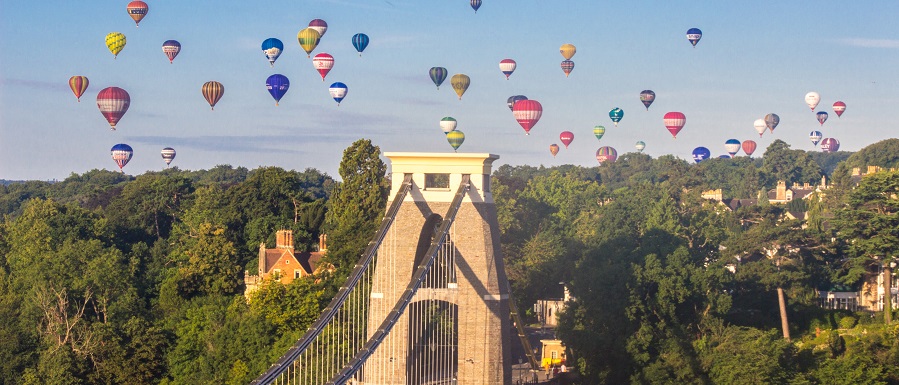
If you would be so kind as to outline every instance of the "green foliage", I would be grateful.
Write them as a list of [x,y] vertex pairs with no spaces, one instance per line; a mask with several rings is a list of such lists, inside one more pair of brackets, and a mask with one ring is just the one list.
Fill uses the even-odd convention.
[[768,175],[764,185],[770,188],[774,187],[778,181],[784,181],[788,183],[815,183],[819,181],[822,174],[821,167],[809,156],[807,152],[800,150],[791,150],[789,145],[778,138],[768,146],[764,155],[764,163],[762,170]]

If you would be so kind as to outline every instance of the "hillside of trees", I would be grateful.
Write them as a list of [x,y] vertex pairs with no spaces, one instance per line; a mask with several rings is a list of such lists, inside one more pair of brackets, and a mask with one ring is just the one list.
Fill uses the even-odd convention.
[[[856,313],[818,308],[816,290],[839,286],[857,287],[890,256],[899,256],[899,172],[882,171],[858,180],[851,177],[853,167],[899,167],[899,140],[890,138],[854,153],[809,153],[775,140],[760,158],[708,159],[696,165],[673,157],[630,153],[600,167],[561,166],[557,167],[502,166],[494,170],[493,185],[504,257],[513,293],[524,315],[536,300],[558,292],[559,282],[566,282],[576,300],[562,314],[558,333],[570,352],[569,359],[583,384],[899,384],[899,326],[888,312]],[[223,165],[202,171],[171,169],[134,176],[96,169],[55,183],[31,181],[0,184],[0,343],[0,384],[246,384],[276,360],[302,334],[329,301],[375,229],[384,211],[389,185],[378,147],[361,139],[345,150],[338,181],[312,168],[300,171],[268,167],[251,170]],[[267,281],[248,303],[243,294],[243,271],[256,271],[259,244],[273,245],[276,229],[292,229],[297,250],[311,250],[321,233],[329,234],[328,261],[338,267],[334,272],[285,285]],[[770,204],[764,197],[778,182],[819,184],[825,175],[829,189],[788,205]],[[719,202],[701,198],[702,191],[720,189],[725,198],[757,199],[759,203],[732,210]],[[793,220],[792,212],[809,213]]]

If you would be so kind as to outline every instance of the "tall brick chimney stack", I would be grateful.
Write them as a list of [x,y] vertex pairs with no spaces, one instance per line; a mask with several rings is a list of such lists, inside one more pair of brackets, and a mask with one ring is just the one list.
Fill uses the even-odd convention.
[[276,234],[276,248],[281,249],[293,249],[294,247],[293,241],[292,230],[279,230]]
[[325,234],[320,234],[319,239],[319,249],[318,251],[323,253],[327,251],[327,235]]

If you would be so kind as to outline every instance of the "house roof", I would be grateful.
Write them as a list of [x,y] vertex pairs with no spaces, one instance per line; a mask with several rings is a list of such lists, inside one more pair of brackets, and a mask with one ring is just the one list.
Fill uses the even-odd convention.
[[296,258],[300,264],[308,274],[314,274],[315,268],[319,266],[319,262],[324,255],[324,253],[318,252],[301,252],[295,255]]
[[758,199],[744,199],[728,198],[721,201],[726,205],[732,210],[736,210],[741,207],[747,206],[758,205]]

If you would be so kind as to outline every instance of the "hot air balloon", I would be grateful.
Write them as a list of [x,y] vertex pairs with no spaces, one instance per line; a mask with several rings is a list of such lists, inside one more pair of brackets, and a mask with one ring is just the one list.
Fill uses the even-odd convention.
[[622,119],[624,114],[623,110],[617,107],[610,110],[609,115],[615,126],[617,127],[618,122]]
[[721,154],[723,155],[719,155],[718,158],[723,159],[729,159],[733,158],[733,157],[727,154]]
[[594,127],[593,132],[597,140],[602,140],[601,139],[607,129],[604,126],[598,125]]
[[842,115],[846,108],[846,104],[842,101],[838,101],[833,104],[833,108],[834,112],[838,115],[838,119]]
[[663,120],[666,127],[675,139],[677,134],[679,133],[685,124],[686,120],[685,115],[680,112],[669,112],[664,115]]
[[125,144],[115,144],[111,149],[111,154],[112,158],[118,166],[123,173],[123,167],[129,162],[133,155],[133,150],[129,145]]
[[515,103],[513,107],[513,115],[528,135],[532,127],[538,122],[542,115],[543,109],[541,104],[535,100],[522,100]]
[[100,91],[97,96],[97,104],[101,113],[109,123],[112,130],[116,130],[116,125],[127,111],[130,105],[130,95],[124,90],[117,87],[107,87]]
[[805,97],[805,101],[812,111],[814,111],[814,110],[820,101],[820,95],[816,92],[808,92]]
[[606,162],[614,163],[617,159],[617,151],[613,148],[609,146],[603,146],[598,149],[596,153],[596,158],[600,165]]
[[331,84],[329,88],[329,92],[333,99],[337,102],[339,107],[341,102],[345,97],[348,91],[348,87],[344,83],[340,82],[336,82]]
[[654,91],[650,90],[645,90],[640,93],[640,99],[648,111],[648,109],[655,99],[655,95]]
[[550,151],[554,158],[558,153],[560,148],[559,147],[557,144],[551,144],[549,147]]
[[119,32],[113,32],[106,35],[105,41],[108,48],[110,52],[114,54],[114,58],[117,58],[118,52],[119,54],[126,44],[126,39],[125,35]]
[[162,50],[169,60],[170,60],[170,65],[181,50],[181,46],[179,42],[175,40],[166,40],[162,46]]
[[742,142],[742,149],[743,151],[746,155],[751,157],[751,156],[754,152],[756,150],[757,146],[756,142],[751,140],[746,140]]
[[314,67],[320,74],[322,78],[322,81],[324,81],[327,74],[332,68],[334,64],[334,59],[331,54],[325,53],[319,53],[313,58],[312,62]]
[[161,155],[167,166],[169,165],[176,156],[176,152],[173,148],[169,147],[165,147],[161,152]]
[[263,52],[270,63],[271,67],[283,51],[283,43],[279,39],[275,38],[269,38],[264,40],[261,46]]
[[709,149],[705,147],[697,147],[693,150],[692,154],[693,158],[696,163],[699,163],[704,160],[710,157],[711,154]]
[[738,140],[734,139],[730,139],[725,142],[725,148],[728,153],[731,157],[733,157],[740,151],[741,147],[741,142]]
[[359,54],[360,58],[362,53],[365,49],[369,43],[369,38],[367,34],[361,33],[356,33],[352,38],[352,44]]
[[131,18],[135,21],[137,27],[139,27],[139,22],[145,17],[148,12],[148,6],[145,2],[141,1],[131,1],[126,8],[127,12]]
[[809,139],[812,141],[813,145],[817,145],[821,140],[823,136],[822,132],[818,131],[811,131],[809,135]]
[[574,56],[576,52],[576,48],[574,45],[570,44],[563,44],[560,48],[560,52],[562,56],[563,56],[565,60],[569,60]]
[[313,19],[308,25],[308,27],[315,30],[319,33],[320,37],[320,38],[324,36],[328,28],[327,24],[324,20],[320,19]]
[[83,76],[72,76],[69,80],[70,87],[75,95],[77,100],[80,102],[80,98],[84,93],[88,87],[89,81],[87,77]]
[[573,61],[569,60],[565,60],[561,62],[561,67],[566,76],[567,78],[574,68],[575,64]]
[[450,132],[446,134],[446,138],[449,143],[454,149],[455,152],[462,144],[464,142],[465,136],[463,132],[456,130]]
[[758,133],[761,138],[763,134],[767,128],[767,123],[766,125],[765,119],[758,119],[754,121],[754,125],[753,125],[755,129]]
[[266,87],[271,95],[276,101],[276,106],[277,106],[281,98],[285,95],[289,88],[289,81],[287,77],[283,75],[279,74],[275,74],[268,77],[266,81]]
[[513,111],[513,105],[518,101],[525,100],[529,99],[525,96],[523,95],[516,95],[509,97],[507,100],[507,105],[511,111],[512,109]]
[[825,123],[829,116],[827,112],[823,111],[820,111],[816,113],[816,117],[820,124],[823,126],[824,122]]
[[443,118],[442,118],[439,124],[441,129],[443,130],[445,134],[446,134],[455,130],[457,126],[457,120],[451,117],[445,117]]
[[436,85],[439,91],[439,86],[443,83],[447,76],[448,72],[446,68],[442,67],[432,67],[429,71],[429,75],[434,84]]
[[645,142],[641,141],[637,141],[635,144],[635,147],[638,152],[642,153],[646,145]]
[[477,11],[480,7],[482,3],[482,0],[470,0],[470,5],[474,10],[476,14]]
[[214,110],[214,106],[222,97],[224,92],[224,88],[222,84],[216,81],[209,81],[204,83],[201,89],[202,94],[209,104],[212,110]]
[[510,59],[504,59],[499,62],[499,67],[501,71],[506,77],[507,81],[510,75],[516,70],[517,64],[514,60]]
[[311,52],[316,48],[320,41],[321,35],[318,31],[312,28],[307,28],[298,32],[297,37],[298,41],[300,45],[307,54],[307,57],[310,57]]
[[773,113],[771,113],[766,115],[764,119],[766,126],[770,131],[772,134],[774,129],[778,126],[780,120],[778,115]]
[[566,149],[568,148],[569,144],[573,141],[574,137],[573,133],[569,131],[564,131],[560,133],[560,140],[564,145]]
[[457,94],[461,101],[462,96],[468,88],[470,84],[470,79],[467,75],[461,74],[455,74],[451,79],[451,84],[454,90]]
[[702,36],[702,32],[700,29],[696,28],[690,28],[687,32],[686,36],[689,42],[695,47],[696,45],[700,40]]
[[840,143],[836,138],[826,138],[821,141],[821,147],[822,151],[827,153],[839,151]]

